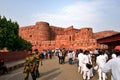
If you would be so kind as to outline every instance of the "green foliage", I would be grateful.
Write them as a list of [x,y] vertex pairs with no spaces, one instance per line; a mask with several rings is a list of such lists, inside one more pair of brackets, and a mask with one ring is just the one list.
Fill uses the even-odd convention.
[[31,48],[32,47],[31,43],[26,41],[20,37],[18,31],[19,33],[19,26],[17,22],[12,22],[10,18],[10,20],[7,20],[5,16],[1,17],[0,15],[0,49],[5,48],[3,47],[7,47],[9,50],[14,51],[19,50],[17,51],[22,50],[26,50]]

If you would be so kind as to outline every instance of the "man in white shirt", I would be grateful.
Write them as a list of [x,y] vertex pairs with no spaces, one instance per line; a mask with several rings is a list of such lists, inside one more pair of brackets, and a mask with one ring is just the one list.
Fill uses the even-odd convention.
[[68,59],[69,64],[72,64],[73,57],[72,50],[70,50],[68,54],[68,58],[69,60]]
[[97,57],[96,61],[98,68],[98,72],[99,80],[105,80],[106,74],[102,72],[102,69],[105,64],[107,60],[106,61],[106,56],[104,54],[104,50],[100,50],[99,52],[99,56]]
[[74,49],[72,52],[73,58],[73,62],[76,58],[75,56],[76,54],[74,51]]
[[99,54],[98,49],[95,49],[94,52],[95,55],[97,56]]
[[80,53],[78,55],[78,73],[79,71],[82,75],[83,72],[82,67],[83,65],[82,60],[83,62],[83,58],[84,54],[83,56],[83,50],[80,50]]
[[110,60],[106,63],[102,69],[103,72],[106,73],[110,71],[111,71],[112,75],[111,76],[111,80],[120,80],[120,46],[116,46],[115,49],[116,50],[115,53],[117,57]]
[[83,64],[83,79],[86,80],[86,78],[87,76],[87,80],[90,80],[90,68],[89,70],[86,66],[86,64],[92,64],[92,62],[90,58],[89,59],[89,54],[90,54],[88,50],[86,50],[84,51],[83,62],[82,60]]
[[63,63],[62,54],[61,50],[58,50],[58,54],[57,52],[59,60],[59,64],[62,64]]
[[108,59],[108,55],[104,49],[103,48],[103,52],[107,62]]

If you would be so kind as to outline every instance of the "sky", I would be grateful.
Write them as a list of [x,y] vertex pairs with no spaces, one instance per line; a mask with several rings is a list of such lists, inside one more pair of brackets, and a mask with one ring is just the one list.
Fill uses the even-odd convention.
[[89,27],[93,28],[93,32],[97,32],[101,31],[110,30],[119,31],[120,33],[120,0],[0,0],[0,15],[3,16],[4,16],[8,19],[12,19],[12,21],[17,21],[20,27],[25,26],[35,25],[35,23],[41,21],[48,22],[50,25],[55,26],[66,28],[72,25],[76,28],[79,29],[85,27]]

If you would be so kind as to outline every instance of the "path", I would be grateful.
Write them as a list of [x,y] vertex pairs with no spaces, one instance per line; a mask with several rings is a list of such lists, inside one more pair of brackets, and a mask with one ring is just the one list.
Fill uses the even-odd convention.
[[[69,65],[67,60],[66,58],[66,63],[64,64],[58,64],[58,58],[56,57],[53,59],[49,60],[45,60],[42,67],[41,65],[40,67],[41,73],[41,77],[36,80],[82,80],[82,75],[77,72],[77,65],[76,60],[73,65]],[[96,75],[95,77],[91,78],[91,80],[97,80],[97,79]]]

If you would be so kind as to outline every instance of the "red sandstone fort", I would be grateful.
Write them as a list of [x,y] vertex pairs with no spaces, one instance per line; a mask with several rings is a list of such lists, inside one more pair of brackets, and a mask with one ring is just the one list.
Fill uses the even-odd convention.
[[20,27],[19,31],[19,35],[26,40],[31,42],[33,46],[32,48],[34,49],[36,48],[40,50],[45,49],[50,49],[61,48],[80,49],[93,49],[98,48],[100,47],[99,43],[98,45],[96,39],[107,36],[111,35],[117,32],[112,31],[106,32],[102,32],[94,33],[93,32],[92,28],[89,27],[85,28],[76,29],[72,26],[71,26],[67,28],[63,28],[49,25],[49,23],[45,22],[36,22],[36,24],[31,26]]

